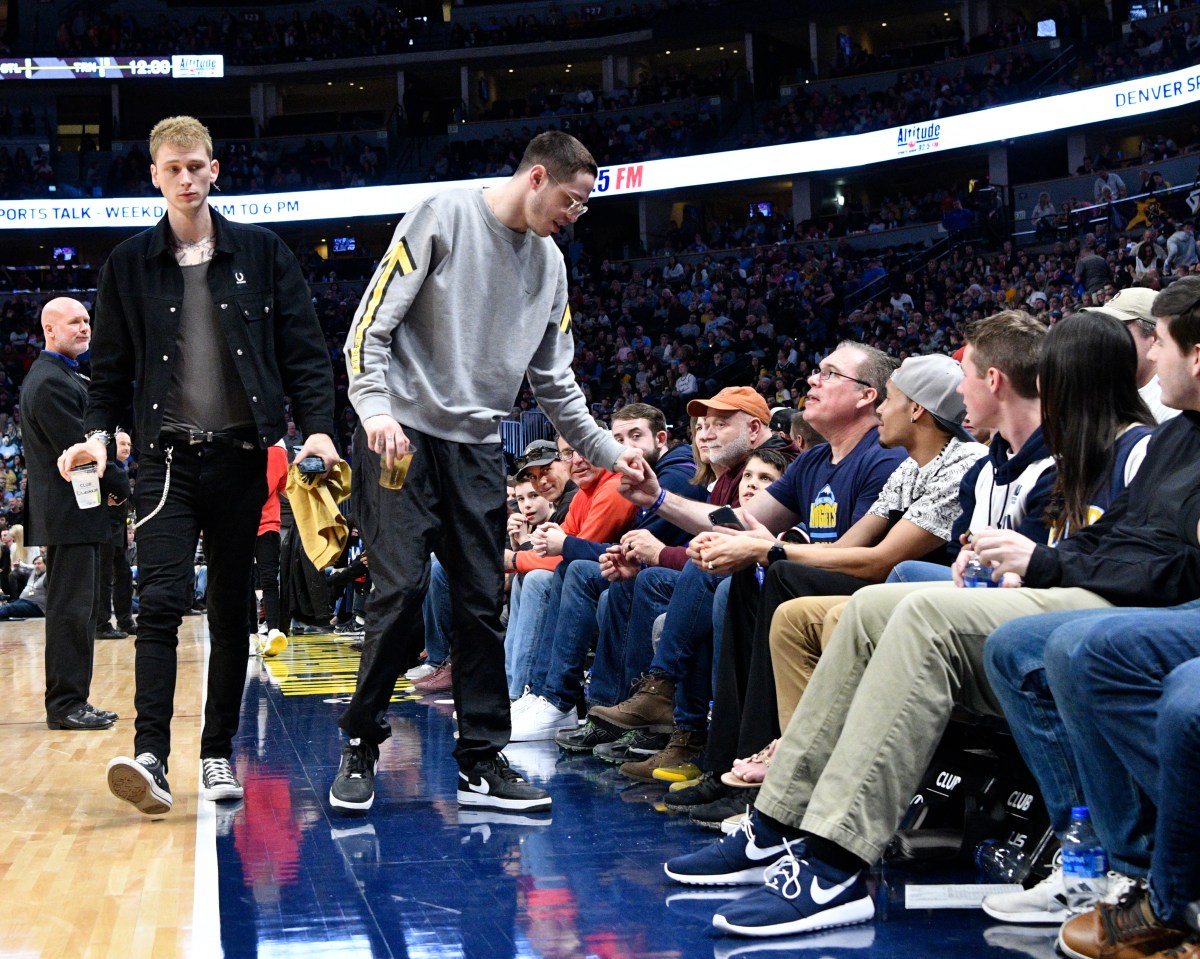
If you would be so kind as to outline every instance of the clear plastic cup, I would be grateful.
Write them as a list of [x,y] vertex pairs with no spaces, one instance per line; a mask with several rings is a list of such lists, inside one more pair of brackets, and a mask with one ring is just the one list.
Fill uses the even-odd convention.
[[401,490],[407,477],[416,449],[410,445],[409,451],[405,453],[396,455],[393,466],[389,469],[381,456],[380,465],[379,485],[384,488],[392,490]]
[[70,472],[72,485],[77,505],[81,509],[91,509],[101,505],[101,493],[97,468],[94,462],[73,468]]

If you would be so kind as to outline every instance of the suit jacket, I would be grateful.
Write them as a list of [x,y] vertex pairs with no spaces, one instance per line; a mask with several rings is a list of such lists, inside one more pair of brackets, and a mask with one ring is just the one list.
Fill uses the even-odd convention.
[[87,401],[87,381],[58,356],[44,351],[33,362],[20,390],[24,449],[28,473],[25,541],[33,545],[58,545],[106,542],[109,535],[109,512],[104,506],[83,510],[77,506],[72,485],[58,474],[57,461],[62,451],[83,439],[83,419]]

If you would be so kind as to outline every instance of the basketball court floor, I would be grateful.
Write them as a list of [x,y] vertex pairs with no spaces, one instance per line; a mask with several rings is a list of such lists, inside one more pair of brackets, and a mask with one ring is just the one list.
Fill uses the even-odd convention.
[[709,923],[716,908],[745,890],[689,889],[670,882],[660,868],[666,857],[713,842],[715,835],[661,811],[662,786],[632,785],[613,768],[586,757],[565,757],[553,743],[515,744],[506,752],[514,766],[553,792],[555,810],[549,815],[510,815],[460,810],[455,803],[452,704],[436,696],[417,698],[402,680],[391,711],[393,737],[383,746],[374,808],[364,817],[337,816],[326,800],[341,750],[335,721],[353,686],[357,655],[334,636],[299,638],[275,661],[250,661],[234,765],[247,791],[242,804],[219,805],[198,800],[197,775],[205,628],[199,617],[184,620],[170,778],[175,808],[160,820],[143,817],[108,794],[103,770],[109,757],[132,752],[132,640],[98,642],[92,702],[123,716],[111,732],[51,732],[42,722],[42,622],[0,623],[0,752],[5,770],[0,805],[0,957],[343,957],[611,959],[733,959],[739,957],[1054,957],[1054,929],[995,924],[976,909],[905,909],[906,885],[976,881],[969,870],[877,868],[873,884],[877,913],[874,923],[784,940],[746,940],[717,935]]

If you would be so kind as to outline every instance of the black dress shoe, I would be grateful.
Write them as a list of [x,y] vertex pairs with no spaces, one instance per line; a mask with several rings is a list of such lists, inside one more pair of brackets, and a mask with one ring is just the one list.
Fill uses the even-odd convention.
[[117,624],[117,628],[131,635],[136,635],[138,630],[137,624],[132,620],[125,622],[120,622]]
[[111,626],[107,626],[97,629],[95,635],[95,639],[108,640],[123,639],[128,637],[128,633],[122,630],[112,628]]
[[114,722],[119,719],[119,715],[113,711],[99,709],[91,704],[87,702],[82,708],[110,722]]
[[67,714],[56,717],[47,715],[46,721],[48,729],[59,730],[102,730],[111,728],[114,721],[93,711],[85,705]]

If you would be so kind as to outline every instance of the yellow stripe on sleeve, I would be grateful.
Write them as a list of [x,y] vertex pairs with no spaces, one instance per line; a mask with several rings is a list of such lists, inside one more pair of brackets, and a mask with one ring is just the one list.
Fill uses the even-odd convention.
[[350,357],[352,371],[356,374],[362,374],[362,345],[367,331],[375,319],[380,304],[383,300],[390,284],[397,272],[403,277],[416,269],[405,238],[401,237],[385,258],[378,278],[368,294],[367,306],[359,320]]
[[561,320],[560,319],[559,328],[561,333],[566,334],[570,329],[572,318],[571,309],[570,311],[569,303],[565,308],[564,313]]

